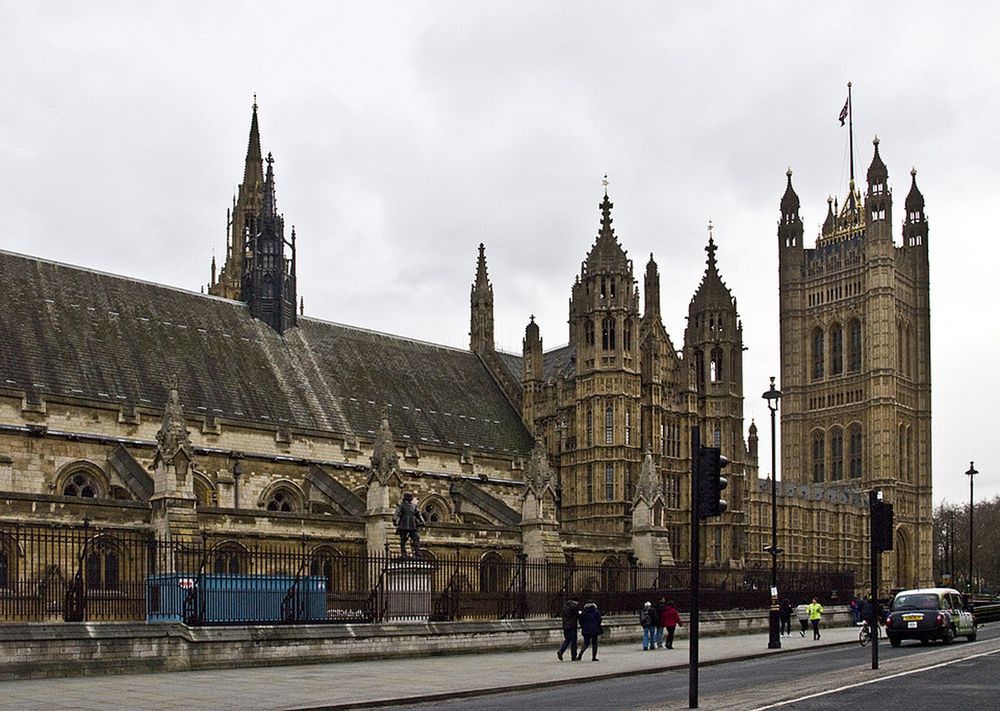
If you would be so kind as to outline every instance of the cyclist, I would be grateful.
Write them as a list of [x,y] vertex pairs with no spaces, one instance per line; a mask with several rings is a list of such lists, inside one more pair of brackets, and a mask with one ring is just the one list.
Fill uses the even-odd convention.
[[879,625],[878,612],[872,601],[866,598],[861,605],[861,615],[863,627],[859,637],[863,646],[874,636],[880,636]]

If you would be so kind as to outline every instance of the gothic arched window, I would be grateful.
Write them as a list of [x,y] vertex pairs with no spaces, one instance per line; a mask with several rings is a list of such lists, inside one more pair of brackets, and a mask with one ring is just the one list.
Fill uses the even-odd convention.
[[343,572],[343,566],[339,565],[340,553],[335,548],[324,546],[313,551],[310,562],[310,575],[314,577],[320,577],[325,580],[327,587],[327,592],[339,592],[344,589]]
[[497,553],[491,551],[483,556],[480,561],[479,568],[479,588],[481,593],[496,593],[501,592],[505,584],[503,572],[504,562],[501,556]]
[[272,490],[267,498],[265,506],[266,510],[280,512],[295,512],[301,510],[301,504],[299,495],[287,486],[280,486]]
[[611,462],[605,464],[605,501],[614,501],[614,466]]
[[723,353],[722,349],[717,347],[712,349],[711,353],[710,370],[710,377],[712,382],[721,382],[723,379]]
[[70,496],[88,498],[98,498],[99,489],[96,484],[90,476],[84,472],[79,471],[70,475],[67,479],[62,492],[64,496]]
[[595,342],[595,330],[593,321],[588,318],[584,322],[584,329],[585,341],[587,345],[593,346]]
[[616,346],[616,332],[615,319],[612,317],[605,317],[602,321],[602,346],[604,350],[613,350]]
[[825,433],[821,431],[817,431],[813,433],[812,442],[812,448],[813,482],[818,483],[825,481]]
[[912,344],[912,339],[910,326],[906,324],[904,333],[905,367],[905,372],[908,377],[912,377],[912,360],[911,358],[913,349]]
[[239,574],[245,571],[247,567],[248,558],[248,554],[245,548],[234,542],[228,542],[219,545],[214,552],[214,559],[213,572],[220,574]]
[[90,541],[87,546],[85,566],[86,584],[89,590],[114,590],[118,588],[120,583],[120,557],[117,544],[114,540],[108,537],[103,536]]
[[632,349],[632,329],[631,322],[627,317],[623,325],[623,346],[624,350],[629,351]]
[[612,405],[607,405],[605,409],[605,420],[604,424],[605,434],[605,444],[610,445],[614,443],[614,439],[613,435],[614,431],[614,410]]
[[839,323],[834,323],[830,329],[830,369],[831,375],[840,375],[843,371],[843,330]]
[[843,447],[844,443],[843,432],[843,428],[836,427],[831,430],[831,437],[830,441],[831,447],[831,481],[838,481],[844,478],[843,456],[844,454]]
[[897,466],[901,480],[905,480],[906,476],[906,449],[905,444],[906,440],[905,433],[905,426],[901,423],[898,428],[897,437]]
[[822,329],[818,327],[812,331],[811,338],[811,375],[812,379],[821,379],[824,375],[824,333]]
[[621,590],[623,582],[622,565],[617,557],[611,556],[604,560],[601,567],[601,589],[605,592],[613,592]]
[[849,475],[851,479],[861,478],[862,474],[862,449],[863,445],[861,425],[856,423],[850,426],[849,435]]
[[857,319],[853,319],[849,322],[848,331],[848,372],[857,372],[861,370],[862,358],[862,337],[861,322]]
[[906,476],[908,481],[914,482],[914,466],[915,456],[913,438],[913,429],[909,425],[906,429]]

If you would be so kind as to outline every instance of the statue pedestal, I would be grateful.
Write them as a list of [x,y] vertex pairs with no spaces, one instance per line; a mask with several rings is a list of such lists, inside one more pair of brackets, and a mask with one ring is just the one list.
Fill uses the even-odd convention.
[[387,622],[425,622],[429,620],[432,610],[432,599],[431,586],[432,564],[419,559],[396,559],[388,562],[385,568],[381,596],[383,619]]

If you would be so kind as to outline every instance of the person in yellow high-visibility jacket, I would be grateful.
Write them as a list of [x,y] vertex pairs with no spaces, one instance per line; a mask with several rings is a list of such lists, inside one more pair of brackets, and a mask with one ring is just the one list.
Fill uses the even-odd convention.
[[809,605],[806,606],[809,619],[813,632],[813,640],[819,640],[820,638],[819,625],[824,608],[818,601],[818,599],[814,597]]

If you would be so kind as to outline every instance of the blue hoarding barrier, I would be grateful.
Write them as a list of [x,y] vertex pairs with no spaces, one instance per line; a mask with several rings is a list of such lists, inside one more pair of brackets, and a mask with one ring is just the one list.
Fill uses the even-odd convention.
[[168,573],[148,576],[147,581],[147,622],[184,622],[185,602],[193,594],[202,613],[201,621],[206,624],[269,623],[323,621],[326,616],[326,579],[320,576],[303,576],[297,579],[292,575],[248,575],[215,573],[203,575],[200,579],[194,573]]

